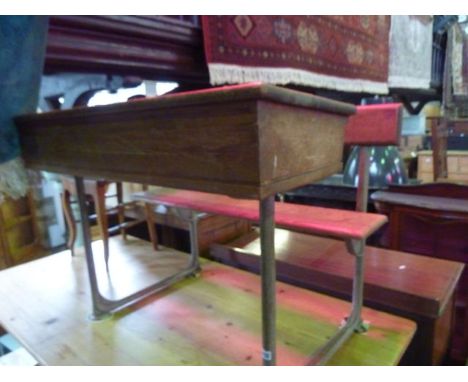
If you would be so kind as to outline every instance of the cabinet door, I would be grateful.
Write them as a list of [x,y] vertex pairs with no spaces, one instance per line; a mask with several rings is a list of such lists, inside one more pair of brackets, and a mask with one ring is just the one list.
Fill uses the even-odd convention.
[[0,259],[0,268],[11,266],[30,260],[40,254],[41,250],[36,219],[32,197],[29,192],[25,197],[15,200],[8,198],[0,205],[0,246],[1,250]]

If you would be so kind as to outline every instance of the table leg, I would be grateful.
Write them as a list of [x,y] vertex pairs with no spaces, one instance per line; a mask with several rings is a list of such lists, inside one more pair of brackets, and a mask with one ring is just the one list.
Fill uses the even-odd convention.
[[200,271],[199,255],[198,228],[198,223],[200,214],[196,212],[193,212],[191,217],[189,221],[189,229],[191,249],[191,267],[197,270],[196,272]]
[[155,251],[159,251],[158,238],[157,231],[155,225],[155,218],[154,216],[155,214],[153,205],[149,203],[145,203],[145,214],[147,225],[147,227],[151,242]]
[[275,211],[275,205],[274,196],[270,196],[260,201],[260,229],[261,251],[261,269],[262,303],[262,327],[263,349],[263,364],[267,366],[276,364],[276,273],[275,250],[274,239],[275,221],[274,217]]
[[76,255],[74,251],[74,246],[76,239],[76,224],[71,207],[71,197],[70,192],[65,188],[61,194],[61,199],[63,211],[67,225],[68,231],[68,235],[67,246],[71,251],[72,256]]
[[105,202],[105,196],[106,192],[107,184],[101,184],[100,182],[96,182],[96,189],[94,193],[94,198],[96,210],[96,214],[99,227],[100,230],[104,248],[104,254],[106,266],[107,270],[109,270],[109,239],[108,220]]

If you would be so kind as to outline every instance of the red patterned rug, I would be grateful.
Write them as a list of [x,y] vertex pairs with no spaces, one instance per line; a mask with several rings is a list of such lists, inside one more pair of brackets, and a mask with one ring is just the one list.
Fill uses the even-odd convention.
[[206,56],[212,84],[235,83],[259,81],[277,84],[291,83],[315,87],[321,87],[345,91],[356,91],[382,94],[387,92],[389,38],[390,20],[389,16],[202,16]]

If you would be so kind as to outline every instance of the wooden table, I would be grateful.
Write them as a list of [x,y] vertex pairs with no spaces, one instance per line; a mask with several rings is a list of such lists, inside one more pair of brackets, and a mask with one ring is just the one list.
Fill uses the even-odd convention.
[[[0,272],[0,323],[14,336],[44,365],[261,365],[262,359],[258,349],[261,345],[261,294],[259,276],[204,259],[199,279],[189,278],[158,295],[152,296],[131,307],[117,313],[107,320],[96,322],[88,319],[90,294],[85,259],[80,251],[73,259],[67,251]],[[303,365],[311,351],[319,347],[334,333],[342,318],[350,309],[350,303],[278,282],[277,287],[278,311],[278,365]],[[155,277],[163,277],[188,260],[187,254],[164,249],[156,255],[151,252],[151,244],[131,237],[125,242],[119,237],[111,237],[110,243],[113,259],[111,263],[112,276],[108,281],[105,271],[102,241],[93,243],[101,285],[104,295],[122,296],[151,283]],[[364,307],[363,318],[370,323],[370,330],[365,334],[352,337],[329,361],[328,365],[396,365],[410,342],[416,327],[412,321]]]
[[[436,365],[441,363],[450,343],[453,332],[454,306],[454,297],[457,285],[464,267],[462,263],[427,257],[367,246],[365,251],[364,294],[364,305],[417,321],[418,329],[414,339],[403,360],[404,364],[419,365]],[[276,229],[276,254],[278,279],[291,284],[344,299],[349,299],[353,275],[353,258],[348,253],[344,244],[337,240]],[[227,244],[212,244],[211,249],[211,258],[222,263],[253,272],[259,273],[259,261],[260,245],[257,232],[253,231]]]

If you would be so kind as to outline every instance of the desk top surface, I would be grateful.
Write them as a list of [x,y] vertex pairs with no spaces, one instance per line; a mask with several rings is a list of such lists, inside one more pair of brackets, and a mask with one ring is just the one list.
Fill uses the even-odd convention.
[[141,112],[149,110],[207,104],[213,105],[226,102],[236,102],[250,100],[261,100],[270,101],[291,106],[306,108],[348,116],[356,113],[356,108],[351,104],[345,103],[299,91],[289,89],[259,82],[253,82],[237,85],[233,85],[169,94],[132,101],[108,105],[91,107],[83,107],[65,110],[54,111],[38,114],[37,113],[16,117],[20,124],[28,124],[29,120],[37,121],[64,120],[70,122],[76,119],[94,118],[114,113]]
[[[91,307],[85,261],[81,254],[71,259],[69,251],[0,272],[0,323],[25,346],[44,365],[260,365],[261,333],[260,304],[260,281],[258,276],[212,262],[204,261],[199,279],[187,279],[157,296],[152,297],[101,322],[90,322],[87,317]],[[279,364],[303,364],[309,354],[326,341],[326,337],[335,332],[342,319],[350,310],[349,303],[278,282],[277,340]],[[397,363],[411,340],[416,328],[411,321],[370,309],[364,308],[362,317],[371,324],[368,333],[355,335],[334,355],[329,365],[391,365]],[[118,295],[129,292],[128,287],[139,288],[158,272],[165,272],[187,260],[187,256],[179,253],[164,251],[156,257],[149,244],[132,238],[126,245],[118,238],[111,238],[111,280],[101,285],[104,293]],[[105,272],[101,241],[94,244],[98,272]],[[165,266],[160,262],[163,257]]]

